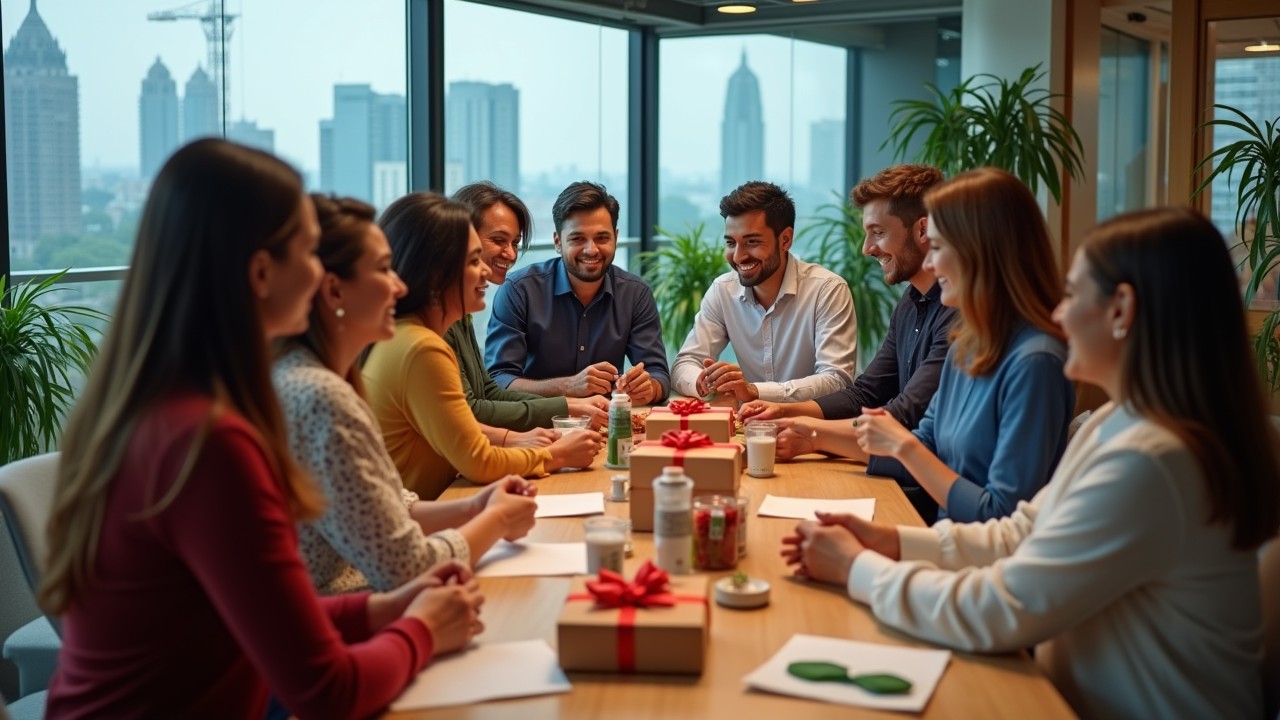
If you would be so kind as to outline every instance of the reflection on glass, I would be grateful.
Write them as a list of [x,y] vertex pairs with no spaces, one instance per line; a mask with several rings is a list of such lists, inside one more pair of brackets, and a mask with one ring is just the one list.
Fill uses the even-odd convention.
[[1150,205],[1147,188],[1150,144],[1149,115],[1151,111],[1150,70],[1150,48],[1148,42],[1104,27],[1101,34],[1101,67],[1099,97],[1099,124],[1097,158],[1097,216],[1102,220],[1121,213]]

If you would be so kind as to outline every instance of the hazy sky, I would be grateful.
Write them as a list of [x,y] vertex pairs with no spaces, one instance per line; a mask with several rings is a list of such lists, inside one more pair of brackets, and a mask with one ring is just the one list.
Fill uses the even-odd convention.
[[[446,79],[513,83],[521,92],[521,167],[525,175],[576,164],[584,172],[622,173],[626,167],[627,34],[623,31],[452,0],[446,6]],[[332,87],[336,82],[369,83],[379,92],[405,92],[404,0],[227,0],[228,11],[239,14],[229,49],[231,119],[244,117],[276,131],[276,152],[311,172],[318,170],[318,120],[332,114]],[[661,43],[660,166],[677,174],[716,175],[719,167],[719,142],[726,84],[746,48],[749,65],[761,80],[766,126],[766,176],[787,183],[808,181],[809,123],[844,116],[844,51],[767,35],[670,40]],[[70,72],[79,78],[82,164],[135,168],[138,163],[138,99],[141,81],[158,54],[173,74],[179,93],[198,64],[206,64],[207,47],[198,21],[147,22],[147,12],[183,6],[183,0],[39,0],[39,12],[66,53]],[[4,0],[0,16],[5,48],[29,9],[25,0]]]

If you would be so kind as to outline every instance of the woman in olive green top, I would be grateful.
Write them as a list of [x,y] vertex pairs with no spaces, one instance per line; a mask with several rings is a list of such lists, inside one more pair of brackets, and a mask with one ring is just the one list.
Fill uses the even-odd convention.
[[[553,417],[559,415],[589,415],[594,428],[604,427],[607,421],[608,402],[602,395],[584,398],[548,397],[501,388],[487,373],[470,314],[450,326],[444,337],[457,358],[466,399],[477,421],[484,425],[521,432],[551,426]],[[481,241],[483,261],[490,267],[489,283],[501,285],[521,250],[527,249],[532,230],[530,212],[518,197],[487,181],[467,185],[454,192],[453,199],[471,206],[472,222]],[[522,438],[506,437],[508,447],[517,444]]]

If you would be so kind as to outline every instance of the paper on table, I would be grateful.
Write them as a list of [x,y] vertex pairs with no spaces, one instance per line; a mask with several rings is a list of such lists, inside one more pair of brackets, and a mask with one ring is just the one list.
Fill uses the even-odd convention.
[[775,496],[768,493],[757,512],[758,516],[768,516],[811,520],[815,518],[815,510],[833,513],[851,513],[869,521],[873,519],[875,504],[875,498],[843,499],[798,498]]
[[[751,687],[776,693],[808,698],[839,704],[879,709],[919,712],[924,709],[949,661],[951,653],[945,650],[927,650],[853,641],[827,637],[796,634],[766,662],[743,679]],[[908,693],[900,695],[875,695],[857,686],[838,682],[818,682],[802,680],[787,673],[787,665],[800,661],[831,661],[847,667],[850,675],[877,673],[890,673],[911,681],[912,687]]]
[[476,576],[482,577],[543,576],[586,575],[587,567],[585,543],[547,543],[525,542],[513,543],[501,541],[483,555],[476,564]]
[[[571,690],[571,685],[558,665],[557,656],[543,640],[525,641],[476,645],[460,653],[438,659],[420,673],[399,698],[392,703],[391,710],[398,711],[433,708],[480,702],[495,699],[561,693]],[[501,682],[495,682],[493,678],[502,678]]]
[[604,497],[602,492],[556,494],[535,496],[537,507],[534,518],[592,515],[604,513]]

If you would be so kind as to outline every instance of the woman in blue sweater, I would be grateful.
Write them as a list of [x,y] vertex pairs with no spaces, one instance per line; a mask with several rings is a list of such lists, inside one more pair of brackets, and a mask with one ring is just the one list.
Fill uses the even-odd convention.
[[1006,516],[1045,485],[1063,452],[1074,402],[1073,386],[1064,377],[1065,344],[1050,315],[1061,297],[1061,282],[1045,222],[1033,194],[1012,174],[987,167],[965,173],[932,189],[925,199],[928,211],[927,232],[932,246],[925,264],[938,277],[943,305],[959,309],[951,334],[952,344],[937,392],[918,428],[911,432],[883,410],[867,408],[854,421],[780,421],[786,428],[778,439],[785,455],[819,450],[868,461],[868,473],[895,477],[926,522],[942,516],[959,521],[978,521]]

